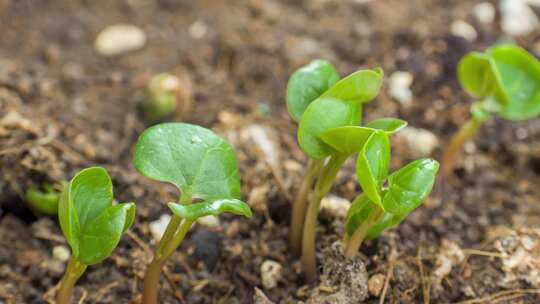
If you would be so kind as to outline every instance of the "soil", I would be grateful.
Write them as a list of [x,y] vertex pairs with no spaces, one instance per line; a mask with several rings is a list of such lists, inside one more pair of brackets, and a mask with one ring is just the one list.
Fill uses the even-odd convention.
[[[109,260],[90,267],[77,285],[76,297],[86,303],[139,303],[144,269],[154,243],[148,225],[168,211],[164,203],[178,196],[174,189],[147,180],[136,173],[131,164],[134,142],[147,125],[140,111],[146,81],[155,73],[170,72],[191,80],[194,108],[183,120],[214,129],[234,144],[241,168],[244,195],[256,213],[251,221],[225,215],[214,229],[197,225],[165,268],[160,303],[360,303],[540,303],[540,138],[540,119],[516,123],[495,119],[485,126],[461,158],[444,191],[439,191],[397,228],[362,246],[360,257],[350,262],[341,258],[334,243],[341,237],[343,219],[323,212],[320,218],[318,245],[321,282],[308,286],[302,278],[298,260],[289,254],[287,243],[289,204],[298,186],[306,160],[296,143],[296,127],[288,115],[283,98],[289,74],[313,58],[324,58],[334,63],[343,76],[360,68],[381,66],[388,75],[400,69],[414,74],[414,101],[406,106],[391,99],[384,88],[377,99],[366,107],[366,120],[377,117],[400,117],[413,126],[431,130],[441,143],[432,155],[438,158],[446,141],[466,119],[471,99],[462,92],[455,77],[455,66],[462,55],[472,50],[481,50],[505,37],[498,26],[499,16],[492,25],[478,24],[470,12],[476,1],[411,0],[363,1],[167,0],[81,1],[0,0],[0,303],[47,303],[66,265],[52,251],[66,246],[55,218],[36,216],[23,204],[22,195],[27,187],[67,180],[83,167],[100,164],[112,174],[117,201],[136,201],[138,207],[136,223]],[[146,31],[148,41],[143,50],[104,59],[93,50],[94,39],[100,30],[114,23],[132,23]],[[342,169],[332,193],[351,200],[359,190],[354,178],[354,163]],[[264,290],[259,270],[264,260],[276,261],[284,267],[276,288]],[[460,18],[474,24],[479,36],[474,43],[450,34],[450,23]],[[397,167],[416,157],[401,137],[393,138],[393,167]],[[274,150],[272,162],[253,134],[262,129]],[[515,41],[531,51],[540,51],[536,43],[540,30]]]

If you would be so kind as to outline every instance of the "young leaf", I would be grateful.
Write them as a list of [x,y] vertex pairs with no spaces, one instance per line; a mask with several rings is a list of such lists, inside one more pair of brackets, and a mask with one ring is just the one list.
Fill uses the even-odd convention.
[[381,118],[372,121],[366,124],[366,127],[377,129],[381,130],[390,135],[395,133],[406,127],[408,123],[405,121],[400,119],[390,118]]
[[135,203],[127,203],[125,204],[120,204],[109,207],[92,221],[81,231],[80,242],[80,251],[77,258],[81,262],[87,265],[98,263],[108,257],[117,246],[124,231],[128,229],[133,222],[133,218],[135,211]]
[[507,98],[506,102],[503,102],[504,105],[498,114],[504,118],[514,120],[521,120],[531,118],[540,114],[540,64],[538,60],[524,50],[518,47],[510,45],[502,45],[489,49],[489,54],[492,59],[492,65],[497,76],[497,85],[502,93],[497,92],[497,99]]
[[195,220],[201,217],[209,215],[219,215],[226,212],[238,215],[242,215],[248,218],[251,218],[252,214],[250,207],[246,203],[236,199],[222,199],[218,201],[197,203],[186,205],[174,203],[169,203],[168,205],[172,212],[182,218],[190,220]]
[[182,123],[163,123],[149,128],[140,136],[135,149],[134,166],[142,175],[154,180],[172,183],[182,191],[182,195],[191,198],[199,198],[207,201],[211,201],[223,198],[240,198],[240,182],[236,158],[232,147],[224,140],[209,130],[198,126]]
[[476,52],[472,52],[461,59],[459,63],[457,72],[460,83],[469,94],[477,98],[483,98],[493,93],[495,82],[495,76],[493,73],[489,56]]
[[339,75],[333,66],[328,62],[324,60],[315,60],[294,72],[288,82],[287,89],[287,107],[290,114],[295,121],[299,122],[304,112],[308,105],[336,83],[339,79]]
[[390,143],[388,137],[384,131],[375,131],[370,137],[358,155],[356,166],[356,172],[357,178],[366,196],[374,202],[380,205],[381,203],[381,198],[380,193],[381,187],[388,173],[390,158]]
[[315,159],[321,159],[336,152],[335,150],[324,142],[319,136],[324,132],[330,129],[338,127],[356,124],[360,117],[359,112],[361,108],[357,105],[333,98],[319,98],[308,106],[300,121],[298,132],[298,140],[302,149],[306,154]]
[[24,198],[27,203],[31,206],[31,208],[38,212],[49,215],[54,215],[58,213],[58,205],[60,197],[60,193],[55,191],[52,188],[48,189],[44,192],[39,190],[35,188],[29,188],[25,193]]
[[63,190],[58,207],[58,212],[61,229],[72,250],[73,256],[86,265],[97,263],[107,257],[117,245],[123,232],[133,223],[135,212],[135,207],[134,203],[112,205],[112,182],[106,171],[99,167],[92,167],[80,171]]
[[371,240],[377,238],[383,232],[388,229],[396,226],[400,224],[407,215],[408,214],[401,215],[397,215],[389,213],[385,213],[382,219],[370,229],[366,237],[366,239]]
[[388,190],[384,196],[382,203],[383,209],[387,212],[398,215],[405,215],[419,206],[431,192],[434,182],[436,174],[439,168],[439,163],[431,159],[420,159],[410,163],[391,174],[388,178]]
[[332,87],[325,92],[321,97],[330,97],[353,103],[364,103],[373,100],[378,94],[382,83],[383,73],[381,69],[376,69],[374,70],[361,70],[353,73],[339,81]]
[[369,128],[358,126],[346,126],[329,129],[325,131],[318,136],[327,144],[339,152],[348,155],[359,152],[363,147],[366,142],[375,130]]
[[368,218],[369,214],[373,211],[376,206],[366,195],[362,195],[356,199],[351,205],[347,213],[345,225],[345,230],[349,235],[353,235],[360,225]]

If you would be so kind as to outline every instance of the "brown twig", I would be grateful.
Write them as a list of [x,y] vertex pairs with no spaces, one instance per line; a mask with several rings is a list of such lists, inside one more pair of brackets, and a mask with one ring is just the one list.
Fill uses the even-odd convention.
[[385,299],[389,284],[391,277],[393,273],[393,270],[395,262],[395,258],[393,254],[392,254],[389,259],[389,267],[387,272],[383,289],[381,295],[379,299],[379,304],[384,304],[384,299]]
[[523,296],[527,294],[540,294],[540,289],[517,289],[513,290],[507,290],[495,293],[491,295],[481,298],[471,299],[454,303],[455,304],[471,304],[490,303],[494,303],[494,301],[500,301],[503,299],[496,299],[508,296],[516,296],[518,295]]

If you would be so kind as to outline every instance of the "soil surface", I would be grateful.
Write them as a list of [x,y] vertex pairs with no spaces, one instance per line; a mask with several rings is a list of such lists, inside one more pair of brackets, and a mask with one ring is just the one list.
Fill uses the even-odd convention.
[[[144,269],[154,243],[149,224],[170,213],[164,204],[178,195],[173,188],[149,181],[135,172],[131,162],[136,137],[148,126],[140,110],[146,82],[154,73],[169,72],[188,80],[183,84],[193,91],[193,111],[172,117],[211,128],[231,142],[238,154],[245,198],[254,210],[253,220],[223,215],[218,226],[196,225],[167,266],[162,281],[161,303],[384,303],[540,303],[540,119],[516,123],[495,119],[486,124],[461,158],[451,180],[398,227],[363,245],[359,258],[344,261],[337,243],[343,230],[343,219],[323,210],[320,217],[318,247],[321,281],[308,286],[301,277],[299,261],[289,254],[287,243],[289,204],[299,185],[306,160],[296,142],[296,126],[287,114],[284,97],[288,76],[298,67],[317,57],[333,62],[343,76],[358,69],[381,66],[387,74],[406,70],[414,75],[412,103],[402,104],[389,97],[387,84],[377,99],[365,107],[366,120],[379,117],[400,117],[412,126],[432,131],[441,143],[431,155],[438,158],[447,139],[466,121],[472,99],[462,92],[454,74],[459,57],[472,50],[479,50],[506,38],[499,28],[499,13],[492,24],[479,24],[470,10],[478,1],[409,0],[349,1],[186,0],[58,1],[0,0],[0,303],[45,303],[50,301],[66,264],[61,252],[67,248],[55,218],[34,215],[24,204],[21,196],[28,187],[68,180],[80,169],[94,165],[104,166],[113,177],[116,200],[137,202],[137,221],[109,260],[89,268],[76,287],[76,296],[83,303],[139,303]],[[132,23],[145,31],[148,41],[143,49],[115,57],[101,57],[94,49],[95,36],[105,27],[117,23]],[[332,194],[351,200],[359,192],[351,160],[340,173]],[[419,157],[402,136],[393,137],[393,168]],[[280,263],[282,270],[275,288],[263,288],[260,266],[268,259]],[[450,23],[462,19],[475,26],[478,36],[474,43],[450,33]],[[540,30],[514,41],[539,56]]]

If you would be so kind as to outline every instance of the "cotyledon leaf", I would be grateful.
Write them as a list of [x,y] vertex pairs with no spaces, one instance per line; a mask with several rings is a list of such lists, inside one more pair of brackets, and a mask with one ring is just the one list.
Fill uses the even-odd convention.
[[324,142],[333,148],[341,153],[349,155],[361,151],[364,145],[369,138],[375,131],[374,129],[365,127],[357,126],[344,126],[330,129],[323,132],[319,136]]
[[230,145],[223,139],[211,131],[199,126],[183,123],[163,123],[149,128],[140,136],[135,149],[134,166],[142,175],[154,180],[173,183],[182,191],[182,195],[191,198],[198,198],[204,200],[214,200],[224,198],[240,198],[240,181],[235,153]]
[[388,136],[384,131],[377,130],[372,134],[358,154],[356,165],[356,172],[357,178],[362,189],[367,197],[374,202],[381,205],[381,198],[380,194],[382,185],[388,173],[390,158],[390,144]]
[[406,127],[408,123],[405,121],[400,119],[392,118],[382,118],[374,120],[366,124],[366,127],[381,130],[390,135],[395,133]]
[[378,94],[382,83],[382,79],[384,75],[382,69],[376,69],[372,70],[361,70],[353,73],[337,82],[337,83],[321,95],[321,98],[330,97],[342,100],[347,102],[360,103],[368,102],[374,99]]

